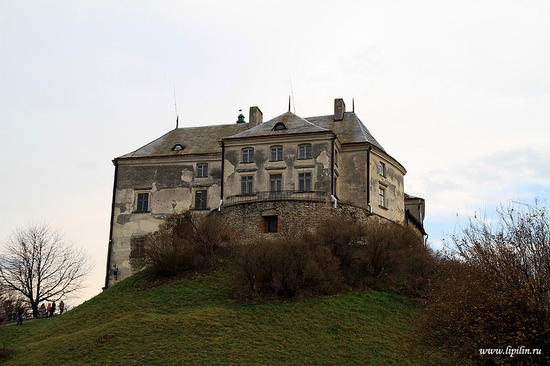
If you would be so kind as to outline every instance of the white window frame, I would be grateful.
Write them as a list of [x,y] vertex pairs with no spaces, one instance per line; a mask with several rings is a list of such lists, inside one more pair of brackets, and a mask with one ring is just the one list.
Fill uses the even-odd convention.
[[208,163],[198,163],[197,166],[197,177],[201,178],[208,177]]
[[309,143],[305,143],[307,144],[301,144],[298,146],[299,150],[298,159],[302,160],[307,159],[311,159],[312,157],[312,145]]
[[253,193],[253,178],[252,174],[247,176],[241,176],[241,195],[252,195]]
[[283,146],[279,145],[275,145],[277,146],[271,146],[270,151],[271,151],[270,156],[270,161],[282,161],[283,159]]
[[299,191],[304,192],[311,192],[312,190],[312,176],[311,172],[300,172],[298,175],[298,183]]
[[386,176],[386,164],[384,162],[380,162],[379,165],[379,174],[384,177]]
[[254,161],[254,148],[252,147],[246,147],[241,150],[242,163],[253,163]]
[[387,201],[386,194],[386,189],[383,187],[379,187],[379,206],[382,207],[386,208]]

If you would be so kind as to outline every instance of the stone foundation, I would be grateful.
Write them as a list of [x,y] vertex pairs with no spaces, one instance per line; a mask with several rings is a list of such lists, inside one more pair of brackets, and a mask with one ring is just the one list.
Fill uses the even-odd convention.
[[221,211],[213,211],[212,214],[220,215],[230,222],[234,228],[238,228],[239,232],[244,233],[246,237],[252,239],[261,234],[271,235],[276,233],[269,232],[269,222],[270,218],[277,217],[277,233],[281,233],[290,235],[302,233],[305,230],[316,230],[326,219],[340,214],[351,217],[358,222],[365,222],[371,214],[365,209],[347,205],[338,205],[335,209],[333,203],[325,202],[283,201],[268,201],[266,202],[252,202],[222,207]]

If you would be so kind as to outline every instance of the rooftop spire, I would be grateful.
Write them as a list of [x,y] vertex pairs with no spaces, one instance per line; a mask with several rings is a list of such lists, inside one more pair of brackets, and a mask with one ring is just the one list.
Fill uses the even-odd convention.
[[242,109],[239,109],[239,112],[241,112],[238,117],[238,119],[236,123],[246,123],[245,118],[245,117],[242,113]]

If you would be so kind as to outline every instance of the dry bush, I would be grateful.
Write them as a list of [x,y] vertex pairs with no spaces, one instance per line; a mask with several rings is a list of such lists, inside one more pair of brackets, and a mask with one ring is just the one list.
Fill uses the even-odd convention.
[[309,240],[318,242],[330,248],[334,256],[339,258],[341,269],[351,268],[353,263],[357,261],[357,249],[363,245],[368,231],[364,224],[356,222],[352,218],[342,215],[338,215],[326,220],[319,227],[311,236]]
[[[501,207],[498,213],[499,219],[496,224],[480,219],[472,219],[468,227],[451,237],[457,250],[456,255],[442,262],[429,287],[423,324],[423,334],[426,340],[451,348],[454,352],[479,364],[496,364],[507,363],[534,365],[550,363],[550,355],[547,351],[550,347],[550,233],[547,207],[516,205]],[[541,355],[480,355],[480,349],[497,349],[522,348],[532,350],[541,350]]]
[[216,268],[222,259],[230,257],[234,251],[236,235],[230,227],[221,217],[213,216],[194,215],[190,212],[171,215],[160,226],[158,230],[146,236],[144,245],[143,256],[131,259],[131,263],[134,268],[142,268],[147,267],[159,276],[168,277],[174,276],[188,272],[205,272]]
[[393,223],[383,222],[379,220],[373,220],[368,223],[366,242],[362,250],[362,259],[359,263],[358,275],[366,279],[366,283],[377,289],[388,290],[410,296],[418,296],[422,293],[433,270],[434,262],[433,255],[425,244],[422,235],[411,226],[405,226]]
[[265,239],[259,241],[255,244],[240,247],[235,258],[238,270],[235,274],[235,289],[238,296],[245,297],[251,294],[263,298],[281,297],[285,298],[294,297],[305,294],[328,294],[341,291],[343,284],[343,279],[339,272],[338,261],[327,248],[321,245],[303,240],[303,238],[295,239],[281,237],[274,240]]
[[364,223],[355,221],[351,218],[344,216],[336,216],[325,221],[315,233],[311,234],[311,240],[321,243],[331,250],[334,256],[339,259],[341,272],[349,284],[356,287],[368,287],[384,290],[390,290],[408,295],[419,295],[426,285],[429,276],[433,268],[433,256],[425,245],[422,236],[414,228],[371,217]]
[[350,286],[358,288],[368,287],[383,290],[389,290],[407,295],[418,296],[423,290],[433,267],[433,257],[424,244],[422,236],[412,228],[375,219],[362,223],[345,216],[337,216],[323,222],[315,232],[305,232],[301,235],[281,236],[274,240],[262,240],[255,244],[240,248],[236,259],[238,271],[236,278],[236,287],[241,294],[250,293],[266,296],[292,297],[300,293],[333,293],[345,291]]
[[26,305],[22,297],[16,295],[12,292],[5,292],[1,291],[0,294],[0,311],[4,310],[2,315],[0,312],[0,324],[3,321],[9,321],[17,319],[17,312],[20,307]]

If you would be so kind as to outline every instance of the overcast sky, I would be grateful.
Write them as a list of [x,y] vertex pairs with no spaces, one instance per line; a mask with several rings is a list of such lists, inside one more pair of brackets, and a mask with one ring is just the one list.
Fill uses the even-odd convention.
[[88,251],[96,263],[88,288],[73,304],[99,293],[104,283],[114,169],[111,159],[134,150],[175,128],[175,88],[180,127],[234,123],[241,108],[248,119],[248,107],[259,106],[266,121],[287,111],[289,94],[293,96],[295,113],[302,117],[332,114],[334,98],[344,98],[349,112],[355,99],[355,112],[388,153],[406,167],[405,192],[426,199],[426,226],[432,246],[439,247],[444,236],[453,232],[458,221],[476,213],[491,212],[500,201],[550,199],[550,2],[545,0],[377,1],[253,1],[101,1],[97,0],[61,1],[0,0],[0,182],[2,190],[0,217],[0,241],[4,242],[14,230],[32,221],[45,222],[65,232],[67,238]]

